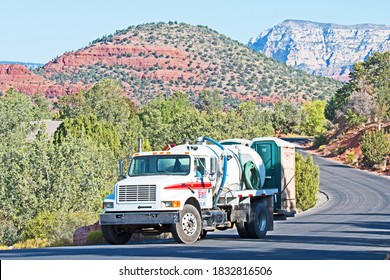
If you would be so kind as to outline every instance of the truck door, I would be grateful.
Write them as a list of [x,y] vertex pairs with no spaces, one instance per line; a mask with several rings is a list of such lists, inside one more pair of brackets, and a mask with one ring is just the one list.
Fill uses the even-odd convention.
[[210,182],[209,175],[208,177],[210,167],[206,165],[206,158],[202,157],[195,157],[194,160],[194,174],[197,188],[196,189],[197,194],[196,194],[201,208],[208,208],[212,207],[212,183]]

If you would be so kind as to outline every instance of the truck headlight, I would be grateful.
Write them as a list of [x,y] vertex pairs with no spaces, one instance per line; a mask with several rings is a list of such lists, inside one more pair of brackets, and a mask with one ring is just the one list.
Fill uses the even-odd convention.
[[180,201],[162,201],[161,203],[161,207],[163,208],[167,207],[171,207],[176,208],[180,207]]
[[103,202],[103,208],[106,209],[110,208],[114,208],[114,203],[112,202]]

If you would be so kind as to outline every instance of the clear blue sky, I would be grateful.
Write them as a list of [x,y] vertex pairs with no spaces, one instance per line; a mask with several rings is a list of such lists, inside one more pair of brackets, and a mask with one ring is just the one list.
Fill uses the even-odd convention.
[[362,23],[373,23],[390,25],[390,1],[380,0],[323,0],[319,1],[311,0],[241,0],[237,1],[227,0],[198,0],[194,1],[174,0],[65,0],[58,1],[51,0],[2,0],[0,4],[0,61],[16,61],[45,63],[67,51],[77,50],[85,46],[90,42],[105,35],[112,34],[117,30],[144,23],[176,21],[197,25],[205,25],[231,38],[246,44],[250,38],[258,35],[261,31],[270,28],[286,19],[299,19],[319,22],[351,25]]

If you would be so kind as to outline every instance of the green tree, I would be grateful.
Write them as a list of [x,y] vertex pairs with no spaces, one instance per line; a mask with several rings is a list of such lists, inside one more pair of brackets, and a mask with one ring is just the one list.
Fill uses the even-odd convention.
[[34,125],[31,124],[31,122],[36,120],[35,117],[37,114],[37,110],[33,105],[30,99],[25,95],[17,92],[11,88],[6,93],[4,97],[0,98],[0,137],[7,137],[11,136],[15,134],[20,134],[22,138],[24,137],[34,129]]
[[141,123],[138,117],[136,105],[126,97],[122,95],[123,90],[119,82],[109,79],[102,79],[89,90],[85,92],[81,91],[75,94],[66,96],[60,99],[57,106],[59,110],[59,119],[69,119],[76,118],[81,115],[95,115],[99,122],[111,124],[115,129],[118,134],[123,155],[135,150],[137,146],[137,139],[141,136],[142,130]]
[[348,102],[348,98],[353,90],[353,86],[351,83],[347,83],[342,87],[336,91],[336,92],[329,100],[326,105],[325,112],[325,117],[332,122],[336,123],[337,121],[338,116],[338,112],[341,112]]
[[50,105],[48,101],[41,95],[37,93],[31,96],[31,98],[34,106],[34,114],[35,112],[34,119],[37,120],[50,119],[54,116],[53,115],[50,111]]
[[199,136],[205,135],[217,140],[221,140],[231,138],[242,138],[241,132],[238,128],[241,124],[241,118],[235,110],[229,110],[225,112],[221,111],[215,111],[210,113],[204,112],[206,111],[201,112],[201,115],[205,121],[205,125],[202,127],[202,131]]
[[191,105],[186,95],[180,92],[175,92],[173,95],[165,99],[161,96],[151,101],[140,110],[139,117],[142,123],[143,130],[143,134],[149,141],[153,149],[159,149],[163,147],[168,143],[181,143],[186,139],[194,141],[197,137],[201,136],[202,129],[206,124],[198,111],[193,107]]
[[[350,75],[350,81],[337,91],[335,95],[329,100],[326,110],[326,117],[332,121],[336,121],[337,112],[344,113],[346,112],[345,106],[347,105],[349,96],[354,92],[362,93],[366,93],[373,97],[376,107],[375,116],[380,120],[390,117],[390,82],[388,77],[390,76],[390,52],[380,53],[378,52],[363,62],[358,62],[354,64],[353,71]],[[370,117],[366,115],[367,119]]]
[[42,211],[54,212],[60,209],[67,211],[88,211],[94,213],[100,211],[101,201],[105,195],[109,193],[113,183],[116,178],[114,173],[116,162],[111,151],[103,146],[98,147],[87,139],[69,139],[65,142],[55,145],[43,135],[30,142],[9,146],[7,150],[3,151],[0,169],[1,174],[0,181],[1,186],[0,201],[0,214],[12,221],[19,230],[23,230],[28,221],[36,216]]
[[61,143],[67,141],[67,138],[78,138],[89,139],[98,146],[98,147],[102,145],[111,149],[112,151],[117,152],[120,147],[120,140],[119,135],[111,123],[105,122],[98,122],[96,115],[92,114],[86,115],[80,115],[75,118],[66,118],[61,124],[58,128],[54,135],[54,139],[56,143]]
[[244,102],[239,105],[237,109],[238,115],[240,116],[241,122],[237,128],[240,132],[242,138],[251,139],[257,137],[274,135],[274,132],[271,121],[271,115],[267,112],[262,110],[252,101],[247,101],[249,102]]
[[377,116],[380,118],[389,118],[390,116],[390,57],[390,51],[382,53],[377,52],[364,63],[367,74],[366,73],[367,81],[373,88],[372,94],[376,100],[377,106]]
[[[6,234],[0,235],[0,244],[8,244],[19,239],[30,220],[34,219],[43,211],[54,213],[58,211],[73,212],[82,211],[94,214],[99,213],[101,202],[105,195],[109,193],[116,178],[115,174],[116,160],[112,150],[104,144],[95,144],[96,139],[89,137],[80,138],[70,137],[59,143],[54,143],[44,132],[44,128],[33,124],[38,116],[44,116],[45,106],[39,106],[25,95],[10,89],[4,97],[0,98],[0,153],[0,217],[8,222],[0,224]],[[101,126],[103,132],[99,129],[93,132],[100,136],[97,141],[107,141],[104,131],[105,126]],[[37,130],[37,135],[32,139],[26,136],[34,130]],[[77,120],[82,128],[84,123]]]
[[302,133],[308,135],[318,135],[325,132],[326,119],[324,114],[326,102],[322,100],[317,100],[315,101],[308,101],[302,105],[302,119],[300,128]]
[[294,133],[298,133],[301,118],[300,111],[300,107],[296,106],[290,102],[286,101],[279,101],[274,105],[272,115],[272,124],[275,130],[279,131],[284,134]]

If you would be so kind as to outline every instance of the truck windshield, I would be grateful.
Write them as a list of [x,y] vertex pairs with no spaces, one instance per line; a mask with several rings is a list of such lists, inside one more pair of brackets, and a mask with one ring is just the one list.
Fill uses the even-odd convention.
[[131,161],[129,171],[129,176],[138,176],[161,175],[188,175],[190,171],[190,157],[186,155],[152,155],[148,156],[140,156],[134,157]]

